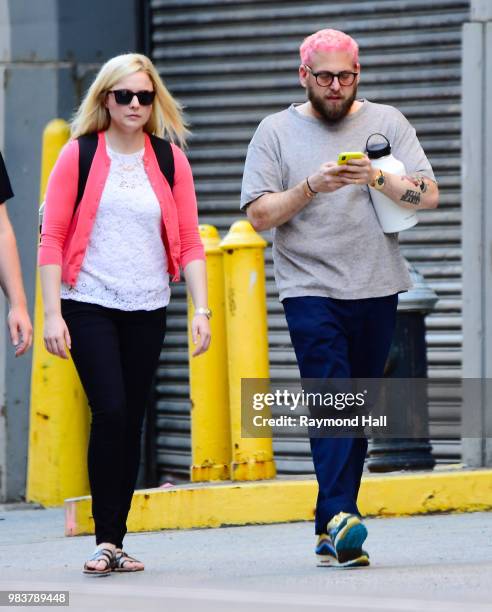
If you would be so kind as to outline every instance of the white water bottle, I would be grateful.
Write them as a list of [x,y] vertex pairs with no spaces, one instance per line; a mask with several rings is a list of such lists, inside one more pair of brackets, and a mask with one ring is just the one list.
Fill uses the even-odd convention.
[[[377,217],[384,233],[393,233],[402,231],[411,228],[417,224],[418,218],[415,210],[408,209],[400,206],[380,191],[371,187],[370,190],[370,196],[374,206]],[[367,153],[373,167],[394,174],[403,176],[407,173],[404,164],[393,156],[391,152],[391,145],[388,139],[382,134],[376,133],[370,135],[367,141],[366,146]],[[378,142],[373,144],[369,144],[369,140],[376,135],[384,137],[386,142]]]

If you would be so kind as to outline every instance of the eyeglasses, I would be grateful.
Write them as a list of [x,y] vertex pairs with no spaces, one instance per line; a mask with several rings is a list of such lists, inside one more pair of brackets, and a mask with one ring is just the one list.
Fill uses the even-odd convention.
[[326,87],[330,86],[335,78],[337,78],[340,86],[349,86],[353,84],[358,73],[356,72],[343,71],[338,73],[332,73],[328,71],[321,71],[315,73],[310,66],[304,64],[304,67],[310,71],[315,78],[318,85],[322,87]]
[[138,100],[140,105],[144,106],[148,106],[152,104],[154,100],[156,91],[141,90],[143,91],[133,92],[132,90],[124,89],[120,89],[116,90],[111,90],[107,93],[113,93],[116,103],[120,105],[129,105],[132,101],[134,96],[136,96]]

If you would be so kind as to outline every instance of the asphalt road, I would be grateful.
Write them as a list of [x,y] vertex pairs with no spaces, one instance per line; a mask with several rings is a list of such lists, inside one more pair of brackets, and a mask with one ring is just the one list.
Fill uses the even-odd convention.
[[[369,531],[367,547],[371,557],[371,567],[350,570],[318,568],[313,553],[314,539],[312,523],[304,523],[135,534],[129,534],[125,540],[126,551],[146,562],[146,571],[133,574],[113,574],[101,579],[81,574],[82,563],[94,548],[94,537],[64,538],[63,533],[63,510],[0,510],[0,590],[38,590],[61,589],[70,591],[70,610],[116,610],[217,611],[287,612],[315,609],[331,611],[479,612],[492,610],[492,513],[481,513],[366,520]],[[40,609],[32,607],[11,608],[21,610]]]

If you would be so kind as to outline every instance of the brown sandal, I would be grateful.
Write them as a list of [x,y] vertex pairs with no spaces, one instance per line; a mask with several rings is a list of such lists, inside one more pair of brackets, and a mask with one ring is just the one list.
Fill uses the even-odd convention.
[[125,564],[130,562],[133,563],[143,563],[140,561],[130,556],[124,551],[119,551],[121,552],[116,552],[113,559],[112,568],[114,572],[130,572],[143,571],[144,568],[137,568],[133,567],[129,568],[125,567]]
[[[106,575],[111,573],[114,560],[114,553],[111,549],[103,548],[98,548],[94,553],[86,562],[83,569],[83,573],[87,574],[96,575]],[[107,566],[103,569],[91,568],[87,566],[87,561],[103,561]]]

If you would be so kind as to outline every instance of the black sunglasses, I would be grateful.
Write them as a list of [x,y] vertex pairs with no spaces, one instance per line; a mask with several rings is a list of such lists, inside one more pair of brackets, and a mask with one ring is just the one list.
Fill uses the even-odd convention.
[[150,91],[144,90],[136,92],[126,89],[120,89],[116,90],[111,90],[107,93],[113,93],[116,103],[120,105],[129,105],[133,99],[134,96],[136,96],[138,100],[140,105],[144,106],[148,106],[152,104],[154,100],[155,96],[155,91]]

